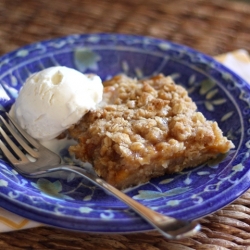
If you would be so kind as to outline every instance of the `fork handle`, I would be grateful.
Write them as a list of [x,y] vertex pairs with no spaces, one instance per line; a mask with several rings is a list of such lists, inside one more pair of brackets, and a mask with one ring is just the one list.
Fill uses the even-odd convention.
[[66,165],[59,165],[52,167],[45,167],[41,168],[38,172],[32,173],[30,177],[38,177],[41,175],[45,176],[52,172],[63,171],[72,172],[79,175],[84,178],[103,189],[103,190],[107,191],[125,203],[150,224],[168,239],[178,239],[190,236],[197,232],[200,228],[200,226],[197,222],[193,221],[189,222],[190,221],[179,220],[172,217],[166,216],[163,215],[154,211],[131,198],[127,195],[94,174],[87,171],[83,168],[78,166]]

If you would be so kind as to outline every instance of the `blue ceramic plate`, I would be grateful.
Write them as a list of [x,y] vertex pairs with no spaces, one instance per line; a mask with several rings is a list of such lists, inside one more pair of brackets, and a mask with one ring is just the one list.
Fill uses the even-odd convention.
[[[215,211],[230,203],[250,187],[249,155],[250,151],[250,90],[248,84],[239,77],[211,58],[187,47],[152,38],[126,35],[104,34],[92,34],[90,35],[74,35],[62,38],[36,43],[19,49],[0,58],[0,102],[2,110],[8,110],[15,100],[22,85],[27,77],[32,73],[54,65],[62,65],[74,68],[84,73],[91,72],[98,74],[104,80],[120,73],[124,73],[132,77],[147,77],[160,73],[172,76],[178,84],[184,85],[202,113],[209,119],[216,120],[226,136],[234,142],[236,148],[220,159],[181,173],[154,179],[146,184],[127,191],[128,195],[156,211],[178,218],[191,220],[199,218]],[[15,213],[36,221],[59,227],[83,231],[102,232],[123,232],[142,231],[152,229],[149,225],[120,201],[108,195],[98,188],[80,179],[70,178],[62,180],[41,178],[31,180],[23,177],[14,171],[3,157],[0,161],[0,206]]]

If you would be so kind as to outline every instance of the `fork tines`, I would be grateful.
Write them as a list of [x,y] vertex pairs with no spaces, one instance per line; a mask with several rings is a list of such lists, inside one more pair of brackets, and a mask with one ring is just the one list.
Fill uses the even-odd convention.
[[[4,154],[12,164],[16,164],[20,161],[24,162],[28,161],[26,154],[25,155],[26,152],[33,157],[37,159],[38,155],[37,149],[39,148],[39,144],[22,129],[20,127],[7,113],[6,114],[8,118],[8,122],[6,121],[2,115],[0,115],[0,118],[4,125],[0,127],[0,133],[5,141],[7,143],[4,143],[1,139],[0,142],[0,147]],[[22,150],[17,146],[21,146],[25,152],[24,154]],[[17,159],[11,151],[11,150],[15,153],[18,158]],[[13,137],[16,141],[15,143],[11,137]]]

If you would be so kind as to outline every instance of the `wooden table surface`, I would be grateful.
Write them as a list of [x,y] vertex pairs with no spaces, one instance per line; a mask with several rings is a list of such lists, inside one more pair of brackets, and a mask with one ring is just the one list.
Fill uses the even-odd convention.
[[[250,52],[250,4],[242,1],[212,0],[119,0],[66,0],[0,0],[0,55],[4,54],[27,44],[71,34],[105,32],[144,35],[165,39],[187,45],[212,56],[242,48]],[[133,249],[146,249],[150,250],[167,249],[173,250],[178,249],[250,249],[250,192],[248,191],[229,206],[201,220],[203,230],[196,236],[179,241],[168,241],[156,232],[129,234],[92,234],[45,227],[31,229],[0,234],[0,249],[6,250],[27,249]]]

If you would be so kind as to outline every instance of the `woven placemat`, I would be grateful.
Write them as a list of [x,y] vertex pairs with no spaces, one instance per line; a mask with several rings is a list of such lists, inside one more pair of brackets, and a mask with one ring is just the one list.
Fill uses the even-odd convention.
[[114,0],[72,0],[68,1],[54,0],[15,0],[11,1],[7,0],[0,0],[0,55],[24,45],[38,41],[62,36],[75,33],[109,32],[126,33],[151,36],[166,39],[187,45],[213,56],[240,48],[244,48],[250,52],[250,5],[242,2],[225,0],[213,0],[211,1],[203,0],[124,0],[112,1]]
[[[68,1],[56,0],[0,0],[0,56],[21,46],[38,41],[76,33],[112,32],[119,33],[146,35],[165,39],[184,44],[213,56],[242,48],[250,51],[250,5],[242,2],[222,0],[139,0],[121,0],[117,1],[109,0],[72,0]],[[0,234],[0,249],[6,250],[29,249],[96,249],[111,249],[156,250],[161,249],[170,250],[207,249],[211,250],[216,249],[220,250],[229,249],[250,249],[250,190],[232,204],[212,215],[207,216],[201,220],[202,230],[196,236],[179,241],[168,241],[156,232],[125,234],[92,234],[68,231],[47,227],[37,228]]]

